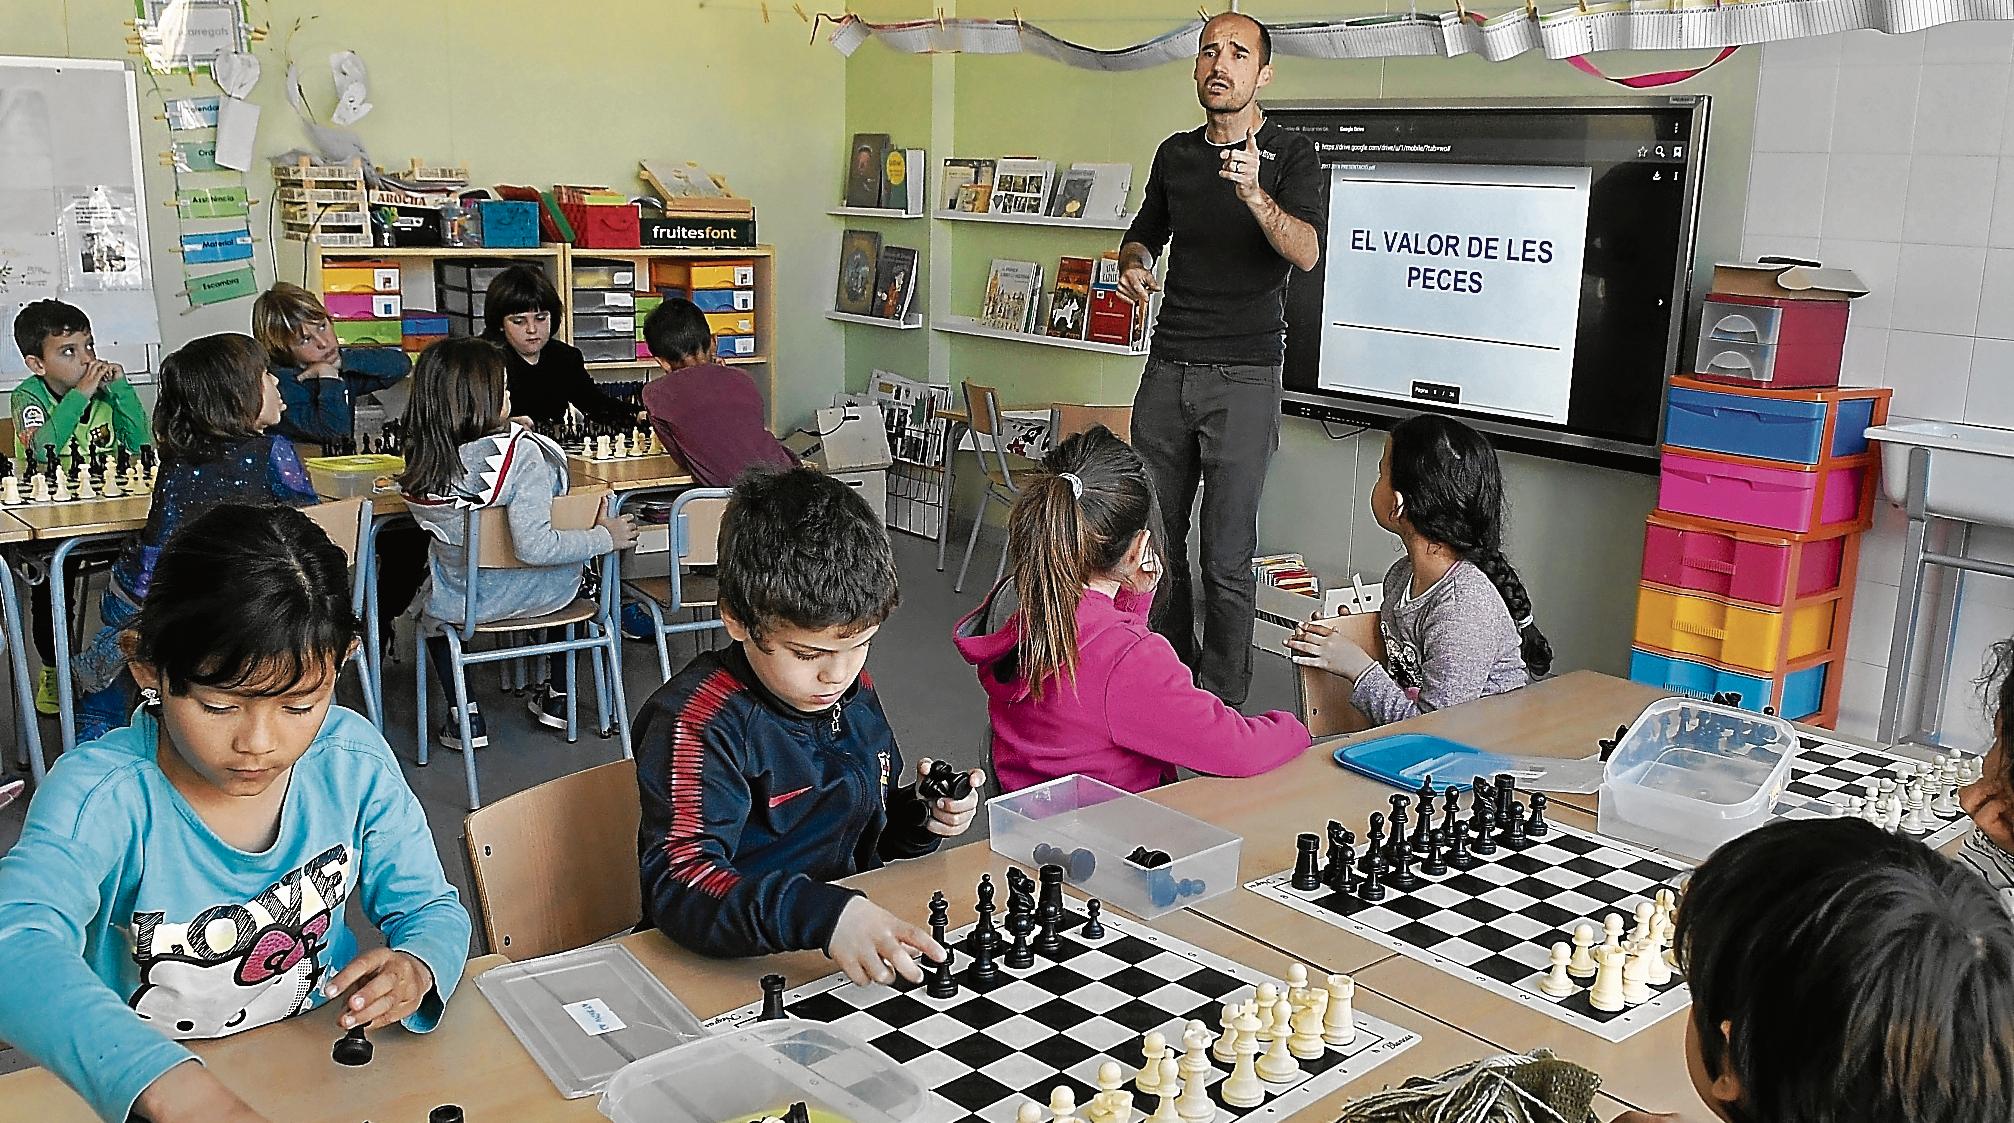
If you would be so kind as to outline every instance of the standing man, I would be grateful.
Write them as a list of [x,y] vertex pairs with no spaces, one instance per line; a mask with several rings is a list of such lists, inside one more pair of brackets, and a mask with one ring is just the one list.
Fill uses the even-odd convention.
[[[1152,476],[1165,523],[1168,603],[1160,626],[1203,686],[1233,707],[1245,702],[1250,680],[1257,516],[1269,459],[1277,444],[1285,338],[1285,288],[1292,268],[1309,271],[1318,263],[1325,204],[1318,160],[1309,140],[1266,121],[1255,95],[1272,80],[1269,30],[1249,16],[1224,12],[1208,21],[1201,33],[1194,78],[1207,123],[1164,140],[1155,154],[1142,206],[1122,245],[1120,291],[1139,305],[1161,288],[1153,273],[1155,258],[1172,239],[1176,250],[1133,413],[1133,442]],[[1187,549],[1190,512],[1201,483],[1201,562],[1205,622],[1202,645],[1197,649]]]

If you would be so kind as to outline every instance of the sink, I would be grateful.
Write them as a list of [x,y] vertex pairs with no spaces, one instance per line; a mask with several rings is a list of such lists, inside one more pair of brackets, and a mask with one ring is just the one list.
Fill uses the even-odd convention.
[[1918,446],[1929,450],[1930,468],[1926,505],[1932,515],[1981,524],[2014,526],[2014,430],[1964,424],[1903,419],[1866,429],[1867,437],[1886,446],[1882,460],[1882,490],[1891,503],[1904,504],[1907,498],[1910,451]]

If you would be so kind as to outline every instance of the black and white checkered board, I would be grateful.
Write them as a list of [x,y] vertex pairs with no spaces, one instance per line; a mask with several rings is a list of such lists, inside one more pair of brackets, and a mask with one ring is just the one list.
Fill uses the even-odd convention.
[[[1806,818],[1837,817],[1845,813],[1845,796],[1864,796],[1867,779],[1901,779],[1896,765],[1907,762],[1920,771],[1925,762],[1918,758],[1800,734],[1800,751],[1792,763],[1792,777],[1782,797],[1771,807],[1772,818]],[[1939,826],[1920,839],[1932,848],[1939,848],[1970,831],[1972,822],[1962,811],[1952,815],[1939,815],[1927,810]]]
[[1613,1042],[1622,1040],[1689,1004],[1689,990],[1675,979],[1645,1003],[1615,1014],[1595,1010],[1587,999],[1587,979],[1575,980],[1583,988],[1567,999],[1556,999],[1539,992],[1553,942],[1571,942],[1571,931],[1580,923],[1594,924],[1599,943],[1602,919],[1613,911],[1632,923],[1635,907],[1682,877],[1684,865],[1621,842],[1554,823],[1548,835],[1515,852],[1503,846],[1472,869],[1424,879],[1430,883],[1408,894],[1392,890],[1376,905],[1328,888],[1311,891],[1293,890],[1290,871],[1250,882],[1246,888]]
[[[1216,1033],[1224,1003],[1249,997],[1266,975],[1109,912],[1102,919],[1108,934],[1094,942],[1080,937],[1081,914],[1070,913],[1060,954],[1017,972],[1000,963],[999,983],[981,995],[964,980],[969,959],[960,948],[955,955],[962,988],[953,999],[931,999],[920,985],[856,986],[837,973],[786,992],[786,1011],[794,1017],[830,1023],[854,1033],[898,1061],[934,1093],[929,1110],[915,1123],[1014,1123],[1019,1106],[1030,1100],[1046,1105],[1055,1086],[1070,1086],[1079,1105],[1089,1105],[1101,1064],[1117,1060],[1130,1081],[1142,1063],[1142,1037],[1150,1031],[1162,1031],[1178,1052],[1182,1027],[1198,1019]],[[1266,1085],[1266,1101],[1253,1109],[1231,1109],[1216,1092],[1229,1068],[1213,1060],[1210,1096],[1217,1106],[1216,1122],[1281,1120],[1413,1046],[1419,1036],[1356,1010],[1356,1040],[1344,1049],[1329,1048],[1318,1060],[1300,1061],[1301,1074],[1293,1083]],[[712,1019],[708,1028],[747,1022],[761,1010],[759,1001]],[[1136,1095],[1131,1123],[1142,1120],[1158,1103],[1153,1096]],[[951,934],[954,947],[961,945],[970,925]]]

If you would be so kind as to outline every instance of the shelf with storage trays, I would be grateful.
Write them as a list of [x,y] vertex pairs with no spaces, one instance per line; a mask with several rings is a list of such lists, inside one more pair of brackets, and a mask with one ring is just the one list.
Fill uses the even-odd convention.
[[[529,248],[451,247],[361,247],[305,246],[305,287],[319,295],[328,308],[340,343],[402,347],[413,356],[430,343],[450,335],[475,335],[482,331],[482,297],[492,276],[515,264],[538,265],[558,284],[564,278],[569,248],[556,243]],[[568,292],[560,286],[563,304]]]

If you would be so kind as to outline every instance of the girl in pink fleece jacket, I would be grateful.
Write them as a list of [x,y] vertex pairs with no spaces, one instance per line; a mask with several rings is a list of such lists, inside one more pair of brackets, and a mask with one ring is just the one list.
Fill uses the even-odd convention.
[[1175,779],[1177,766],[1228,777],[1257,775],[1290,760],[1311,744],[1309,732],[1294,716],[1279,710],[1248,719],[1193,683],[1192,673],[1164,638],[1150,630],[1145,616],[1161,571],[1150,528],[1159,519],[1145,466],[1130,447],[1101,425],[1064,441],[1043,460],[1044,472],[1025,488],[1009,515],[1008,553],[1019,606],[1000,631],[979,634],[999,587],[957,625],[953,640],[988,694],[993,766],[1003,792],[1078,772],[1136,793]]

